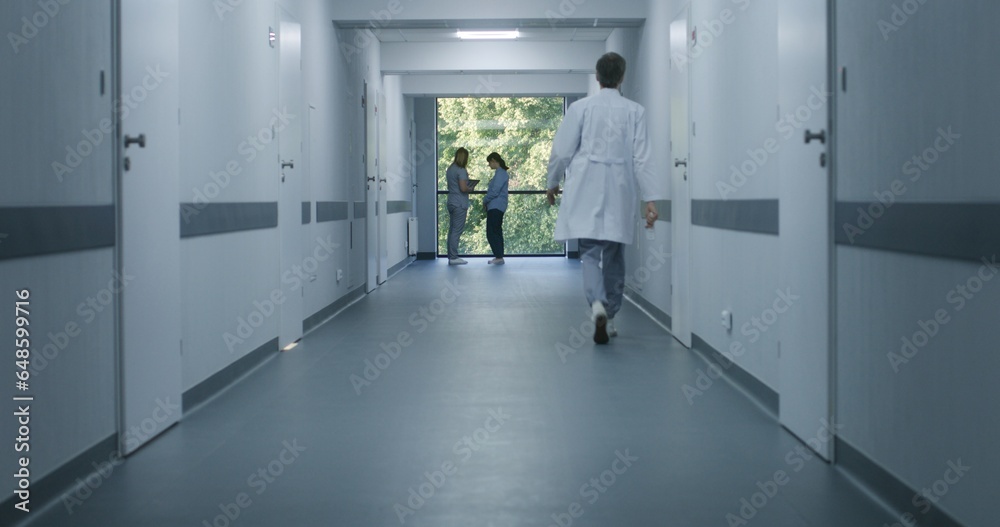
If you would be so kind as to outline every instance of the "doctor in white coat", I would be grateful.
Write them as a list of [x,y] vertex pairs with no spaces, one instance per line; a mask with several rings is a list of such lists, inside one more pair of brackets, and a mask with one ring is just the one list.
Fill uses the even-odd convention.
[[612,320],[622,305],[625,273],[623,244],[631,244],[635,236],[635,211],[639,191],[646,204],[646,228],[652,228],[658,216],[654,201],[666,198],[665,181],[660,181],[647,167],[650,154],[646,131],[645,108],[623,97],[619,91],[626,69],[625,59],[616,53],[606,53],[597,62],[597,79],[601,86],[600,92],[570,105],[554,139],[548,167],[547,197],[550,204],[554,204],[556,195],[560,193],[560,183],[565,175],[565,186],[555,231],[555,240],[579,239],[585,293],[595,324],[594,342],[604,344],[617,333]]

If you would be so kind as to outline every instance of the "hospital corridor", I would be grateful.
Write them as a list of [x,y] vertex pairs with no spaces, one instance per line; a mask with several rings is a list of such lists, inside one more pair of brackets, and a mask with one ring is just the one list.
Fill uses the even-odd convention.
[[7,0],[0,4],[0,154],[0,313],[3,490],[0,525],[22,527],[90,526],[767,527],[936,527],[996,525],[1000,467],[997,450],[1000,355],[1000,145],[996,21],[1000,4],[982,0],[528,0]]

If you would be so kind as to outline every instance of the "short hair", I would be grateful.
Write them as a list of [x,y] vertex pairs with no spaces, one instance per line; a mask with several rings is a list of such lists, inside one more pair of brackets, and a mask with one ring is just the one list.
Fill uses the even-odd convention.
[[468,161],[469,157],[469,153],[467,149],[463,147],[461,147],[456,150],[453,162],[457,165],[462,168],[466,168]]
[[610,51],[599,58],[596,67],[598,81],[602,88],[617,88],[623,81],[626,69],[626,60],[620,55]]

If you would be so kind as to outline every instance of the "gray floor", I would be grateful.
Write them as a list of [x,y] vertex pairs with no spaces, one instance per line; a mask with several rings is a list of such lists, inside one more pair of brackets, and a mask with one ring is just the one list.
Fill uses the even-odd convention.
[[[38,526],[394,526],[721,526],[749,524],[762,526],[881,526],[894,520],[833,468],[800,453],[800,444],[763,411],[726,382],[717,382],[691,405],[681,391],[705,365],[630,304],[617,319],[622,335],[603,348],[575,339],[571,330],[586,322],[579,264],[565,259],[512,259],[497,269],[476,258],[468,266],[449,267],[442,262],[418,262],[304,339],[299,347],[271,360],[123,463],[69,514],[64,503],[55,503],[31,523]],[[371,384],[354,389],[352,374],[364,379],[367,359],[384,367]],[[378,355],[401,335],[404,345],[396,358]],[[777,470],[788,475],[780,484],[773,483]]]

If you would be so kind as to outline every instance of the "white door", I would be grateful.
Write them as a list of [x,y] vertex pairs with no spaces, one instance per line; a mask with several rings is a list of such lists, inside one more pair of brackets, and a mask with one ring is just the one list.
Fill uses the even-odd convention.
[[[275,174],[279,174],[280,187],[278,208],[279,212],[280,263],[279,272],[282,274],[303,263],[301,212],[303,177],[302,115],[301,28],[296,19],[282,8],[278,6],[279,90],[279,111],[294,116],[276,132],[279,140],[279,158],[276,162]],[[284,291],[286,299],[281,306],[279,337],[279,348],[283,348],[301,338],[304,315],[303,288],[294,291],[288,290]]]
[[378,222],[378,283],[382,284],[388,279],[388,254],[387,241],[388,221],[387,202],[388,188],[387,177],[388,161],[381,155],[385,149],[388,128],[387,123],[387,113],[385,109],[386,100],[384,92],[379,91],[377,98],[378,104],[376,108],[377,117],[378,141],[376,148],[377,155],[376,160],[378,168],[378,205],[379,209]]
[[685,7],[670,26],[671,56],[670,85],[671,132],[672,259],[672,312],[671,327],[673,336],[686,347],[691,348],[691,305],[689,284],[691,223],[690,168],[691,163],[689,141],[690,122],[688,53],[689,17],[689,8]]
[[154,0],[120,0],[118,99],[132,101],[127,112],[118,112],[120,135],[118,216],[119,234],[119,273],[136,277],[121,293],[119,326],[120,364],[120,449],[128,455],[180,419],[182,393],[179,200],[178,53],[179,9],[177,3]]
[[365,102],[365,155],[366,193],[366,237],[367,241],[366,250],[367,269],[366,292],[370,292],[377,288],[378,284],[379,216],[378,206],[379,202],[378,161],[378,116],[377,99],[373,99],[367,81],[364,86]]
[[[831,240],[830,174],[827,161],[830,132],[830,107],[827,94],[831,88],[828,78],[828,21],[827,0],[781,0],[779,6],[779,102],[781,115],[795,114],[797,119],[809,116],[796,136],[785,144],[779,156],[780,186],[780,289],[795,301],[786,313],[782,314],[779,367],[779,384],[781,388],[779,419],[782,425],[803,440],[814,439],[824,427],[832,431],[831,356]],[[808,441],[824,459],[830,460],[833,451],[831,441]],[[817,134],[806,139],[805,134]]]

